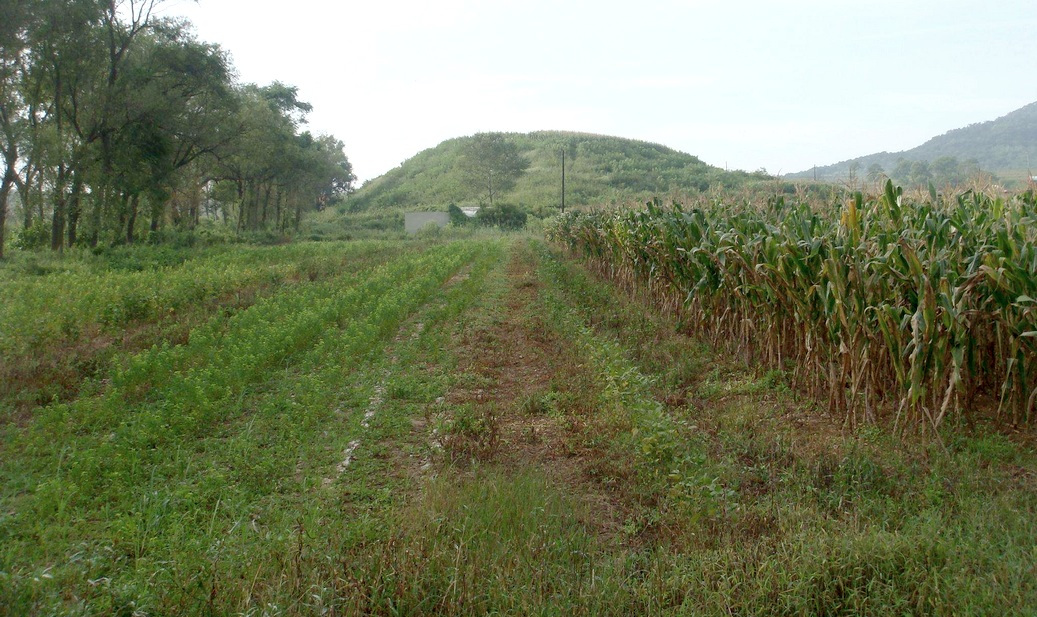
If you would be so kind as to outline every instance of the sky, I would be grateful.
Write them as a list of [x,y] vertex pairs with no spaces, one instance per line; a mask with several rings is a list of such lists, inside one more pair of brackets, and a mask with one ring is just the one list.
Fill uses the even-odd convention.
[[360,181],[372,179],[446,139],[488,131],[570,130],[659,142],[720,167],[786,174],[875,152],[905,150],[954,128],[994,119],[1037,100],[1037,8],[1032,1],[895,0],[674,1],[454,0],[280,1],[257,0],[165,0],[156,10],[161,17],[187,17],[201,40],[220,44],[230,55],[240,81],[264,85],[277,80],[298,87],[300,99],[313,104],[308,130],[339,137]]

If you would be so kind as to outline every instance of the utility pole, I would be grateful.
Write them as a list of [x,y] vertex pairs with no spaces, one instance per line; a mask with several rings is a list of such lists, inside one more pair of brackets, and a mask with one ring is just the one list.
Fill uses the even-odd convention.
[[565,151],[564,146],[561,150],[561,213],[565,214],[564,213],[565,207]]

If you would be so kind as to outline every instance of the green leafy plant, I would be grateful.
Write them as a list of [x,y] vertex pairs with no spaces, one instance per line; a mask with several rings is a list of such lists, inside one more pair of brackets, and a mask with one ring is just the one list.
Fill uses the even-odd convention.
[[822,401],[853,425],[882,414],[893,414],[902,425],[937,427],[951,414],[964,414],[982,392],[1000,401],[999,410],[1014,422],[1033,421],[1037,387],[1037,282],[1031,265],[1037,257],[1037,203],[1025,194],[1008,200],[967,191],[950,202],[934,194],[926,202],[906,203],[900,189],[887,182],[882,197],[868,200],[859,192],[846,200],[817,208],[773,198],[762,208],[721,203],[685,212],[679,203],[667,210],[656,200],[642,210],[571,212],[556,220],[548,234],[624,284],[647,284],[661,304],[679,311],[688,325],[707,340],[730,347],[748,360],[781,369],[788,359],[796,359],[787,381]]

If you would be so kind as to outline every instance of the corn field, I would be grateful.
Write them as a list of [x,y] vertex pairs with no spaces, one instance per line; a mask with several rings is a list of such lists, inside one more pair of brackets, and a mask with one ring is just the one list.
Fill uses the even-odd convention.
[[882,196],[872,199],[856,193],[845,202],[822,205],[791,204],[774,197],[763,208],[719,203],[685,211],[679,203],[666,210],[656,201],[643,210],[571,212],[558,219],[549,234],[610,276],[630,285],[647,285],[654,297],[682,312],[690,328],[709,341],[731,345],[750,361],[785,370],[793,385],[824,401],[851,425],[892,414],[896,427],[939,427],[946,419],[996,407],[998,418],[1016,423],[1031,423],[1037,390],[1037,201],[1032,193],[1009,198],[967,192],[949,200],[930,192],[930,200],[910,202],[889,182]]

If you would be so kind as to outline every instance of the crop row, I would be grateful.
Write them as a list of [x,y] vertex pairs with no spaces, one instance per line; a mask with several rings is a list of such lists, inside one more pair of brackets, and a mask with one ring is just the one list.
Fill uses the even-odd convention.
[[180,265],[141,271],[67,272],[35,277],[22,277],[0,283],[0,353],[9,358],[21,356],[55,342],[70,343],[93,330],[118,330],[133,321],[162,318],[188,307],[215,300],[249,286],[322,278],[340,270],[354,260],[368,262],[387,251],[376,243],[332,244],[302,243],[289,246],[246,249],[188,261]]
[[[214,322],[194,330],[185,345],[159,345],[125,360],[106,377],[104,393],[38,410],[36,428],[15,439],[15,448],[23,447],[49,461],[62,459],[63,475],[78,485],[73,493],[98,498],[122,485],[121,475],[132,467],[146,466],[149,455],[157,455],[186,438],[202,436],[213,424],[243,413],[238,403],[246,389],[262,383],[272,371],[291,364],[293,356],[311,347],[324,345],[328,333],[347,328],[350,344],[360,354],[389,332],[415,303],[467,257],[461,249],[444,247],[416,256],[405,257],[367,272],[359,281],[345,275],[323,283],[308,285],[268,298],[233,316],[228,326]],[[73,445],[61,436],[77,435]]]
[[892,411],[897,421],[938,427],[948,415],[981,407],[984,394],[997,403],[998,415],[1010,413],[1013,422],[1031,421],[1037,386],[1037,201],[1029,194],[1007,200],[969,192],[949,201],[935,197],[925,202],[907,203],[898,189],[887,183],[884,195],[871,200],[858,193],[847,201],[818,207],[773,199],[763,208],[720,204],[684,211],[679,204],[666,211],[656,202],[639,211],[570,212],[558,220],[550,235],[627,284],[646,283],[657,297],[685,313],[689,326],[705,337],[733,345],[750,359],[787,369],[793,382],[854,423]]
[[[380,352],[405,319],[437,293],[448,276],[477,257],[486,261],[487,247],[470,243],[435,248],[419,255],[403,255],[358,277],[349,275],[297,287],[258,302],[220,327],[200,326],[183,346],[157,346],[114,367],[106,378],[106,391],[91,397],[38,410],[36,420],[25,429],[10,434],[6,462],[0,464],[5,517],[0,517],[0,569],[11,576],[7,583],[0,577],[0,604],[6,592],[21,598],[35,585],[90,589],[81,578],[132,576],[133,568],[152,568],[152,560],[179,551],[193,554],[204,550],[195,545],[212,541],[212,520],[221,501],[238,505],[236,520],[291,484],[300,462],[293,455],[305,449],[302,440],[311,440],[323,432],[328,443],[343,441],[340,435],[328,436],[328,420],[337,417],[337,397],[354,398],[355,376]],[[59,563],[53,574],[59,581],[33,583],[42,564]],[[305,443],[305,448],[319,451],[322,443]],[[167,568],[159,568],[162,576],[174,576]]]

